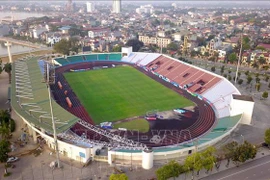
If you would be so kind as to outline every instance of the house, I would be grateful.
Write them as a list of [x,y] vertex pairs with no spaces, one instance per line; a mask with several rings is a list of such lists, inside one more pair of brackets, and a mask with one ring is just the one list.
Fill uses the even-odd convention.
[[270,44],[259,43],[257,46],[257,47],[261,47],[265,48],[266,51],[270,51]]
[[143,42],[145,45],[154,44],[152,45],[157,45],[159,47],[168,47],[166,46],[172,42],[171,38],[161,37],[157,37],[149,36],[139,35],[139,40]]
[[52,46],[56,43],[60,41],[62,39],[61,34],[57,33],[47,33],[46,36],[46,44],[48,44]]
[[44,32],[46,32],[48,30],[44,27],[39,27],[32,30],[32,33],[33,31],[32,37],[36,39],[38,39],[41,33],[42,34]]
[[92,38],[101,37],[106,35],[110,33],[112,31],[108,28],[96,27],[98,28],[91,28],[88,32],[88,37]]

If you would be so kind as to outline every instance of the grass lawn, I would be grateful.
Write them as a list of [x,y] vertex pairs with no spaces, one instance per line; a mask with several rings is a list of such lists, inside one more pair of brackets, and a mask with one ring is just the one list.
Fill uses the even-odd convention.
[[147,112],[156,109],[160,111],[171,110],[169,109],[184,107],[194,105],[191,101],[181,96],[172,90],[159,83],[132,67],[126,66],[121,67],[80,72],[73,72],[65,73],[64,76],[83,105],[96,124],[106,121],[114,121],[145,114]]
[[116,124],[114,124],[114,129],[122,128],[126,128],[127,130],[131,130],[136,131],[136,130],[140,132],[144,133],[149,131],[149,124],[147,120],[143,119],[136,119],[138,120],[133,120],[128,122],[124,122]]

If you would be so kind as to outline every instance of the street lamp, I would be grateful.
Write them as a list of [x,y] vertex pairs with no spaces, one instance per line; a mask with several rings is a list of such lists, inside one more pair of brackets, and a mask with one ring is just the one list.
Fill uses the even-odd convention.
[[55,122],[53,114],[52,102],[51,97],[50,84],[53,84],[55,80],[54,79],[54,74],[50,74],[49,62],[48,64],[47,62],[46,67],[46,71],[43,73],[46,73],[46,78],[45,80],[47,87],[49,98],[50,109],[52,122],[53,132],[54,142],[56,154],[57,162],[57,167],[60,168],[61,166],[60,167],[60,162],[58,146],[56,130]]
[[241,133],[241,136],[244,144],[244,137]]

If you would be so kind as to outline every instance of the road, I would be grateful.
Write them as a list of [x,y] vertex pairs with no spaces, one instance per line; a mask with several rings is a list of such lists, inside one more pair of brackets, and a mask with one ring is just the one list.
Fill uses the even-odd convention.
[[232,168],[224,171],[222,171],[219,173],[214,174],[201,179],[202,180],[265,180],[270,179],[270,156],[266,156],[264,157],[244,164],[239,167]]

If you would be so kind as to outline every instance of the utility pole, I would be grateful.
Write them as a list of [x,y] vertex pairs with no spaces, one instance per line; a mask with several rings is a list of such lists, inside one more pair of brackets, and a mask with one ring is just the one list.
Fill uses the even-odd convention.
[[[52,121],[53,131],[54,140],[56,155],[57,163],[57,167],[60,168],[61,166],[60,167],[60,162],[58,146],[56,130],[54,117],[53,112],[52,102],[51,97],[50,84],[54,84],[54,78],[54,74],[51,74],[50,72],[49,63],[47,63],[46,66],[46,72],[44,72],[48,75],[44,77],[47,77],[47,79],[45,79],[48,91],[49,99],[50,108]],[[50,77],[53,78],[53,80],[51,79],[50,78]]]
[[237,82],[238,74],[240,63],[241,58],[242,54],[242,46],[243,42],[242,44],[243,39],[242,35],[243,36],[242,32],[240,38],[241,38],[240,41],[240,49],[238,61],[237,66],[235,80],[235,85]]

